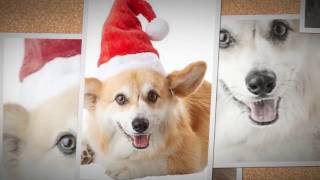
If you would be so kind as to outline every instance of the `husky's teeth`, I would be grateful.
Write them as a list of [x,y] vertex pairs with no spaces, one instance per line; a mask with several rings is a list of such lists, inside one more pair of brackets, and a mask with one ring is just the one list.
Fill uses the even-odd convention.
[[263,100],[259,100],[259,101],[254,102],[254,105],[262,105],[263,104]]

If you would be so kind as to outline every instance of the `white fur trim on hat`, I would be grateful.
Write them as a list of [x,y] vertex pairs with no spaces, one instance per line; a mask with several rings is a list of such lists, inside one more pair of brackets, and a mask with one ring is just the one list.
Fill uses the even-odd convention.
[[159,41],[165,38],[167,35],[169,31],[169,27],[168,22],[160,18],[156,18],[151,21],[151,22],[147,24],[145,32],[146,32],[151,40],[155,41]]
[[38,71],[32,74],[25,78],[21,85],[20,103],[29,110],[36,108],[42,103],[49,98],[57,95],[67,89],[79,83],[80,77],[80,54],[75,56],[66,58],[57,58],[49,62],[43,67]]
[[116,56],[112,58],[107,62],[101,65],[98,69],[97,77],[101,80],[104,80],[110,77],[125,71],[128,70],[136,69],[141,68],[145,68],[154,70],[164,75],[166,74],[162,65],[157,55],[153,53],[147,52],[146,53],[142,53],[132,54],[120,56]]

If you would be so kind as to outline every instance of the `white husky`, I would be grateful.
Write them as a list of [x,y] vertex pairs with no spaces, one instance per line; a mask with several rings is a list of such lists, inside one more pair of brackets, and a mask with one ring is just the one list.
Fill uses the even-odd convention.
[[318,79],[320,74],[320,35],[298,33],[299,25],[298,20],[273,19],[269,20],[235,20],[227,19],[222,22],[220,34],[219,79],[216,130],[216,139],[215,163],[222,165],[226,163],[242,163],[301,161],[320,160],[319,142],[320,136],[319,130],[320,118],[319,100],[320,84]]
[[36,180],[45,180],[58,179],[65,180],[74,179],[76,167],[76,143],[78,99],[78,88],[74,87],[44,101],[32,111],[27,110],[19,104],[10,104],[8,103],[4,105],[4,133],[3,137],[4,149],[4,169],[6,175],[4,179],[17,180],[31,179]]

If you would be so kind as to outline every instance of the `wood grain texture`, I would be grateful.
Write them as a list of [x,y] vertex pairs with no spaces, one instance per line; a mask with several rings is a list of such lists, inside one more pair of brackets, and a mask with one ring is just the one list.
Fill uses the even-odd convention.
[[82,33],[82,28],[83,4],[84,6],[83,0],[0,0],[0,32],[7,32],[30,33]]
[[[83,0],[4,0],[0,0],[0,32],[17,32],[24,33],[22,32],[35,33],[82,33]],[[299,0],[222,0],[222,15],[244,15],[267,14],[294,14],[299,13]]]
[[221,0],[221,14],[224,15],[248,15],[267,14],[295,14],[299,13],[300,4],[300,0]]
[[236,168],[214,168],[213,171],[212,179],[215,180],[236,180],[236,176],[237,170]]
[[243,179],[246,180],[319,180],[320,178],[320,167],[292,167],[288,168],[247,168],[243,169]]

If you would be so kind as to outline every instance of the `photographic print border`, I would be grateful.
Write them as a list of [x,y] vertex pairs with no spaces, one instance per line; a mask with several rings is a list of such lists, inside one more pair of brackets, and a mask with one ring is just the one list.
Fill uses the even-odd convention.
[[[212,17],[213,25],[212,29],[214,29],[214,37],[213,41],[214,41],[213,59],[210,59],[213,61],[212,82],[213,87],[218,83],[217,78],[218,59],[219,43],[220,17],[221,19],[221,0],[215,0],[211,3],[216,7],[214,7],[215,11],[212,13]],[[209,130],[208,158],[208,164],[205,171],[203,171],[203,179],[212,180],[213,164],[213,154],[214,144],[212,139],[214,139],[214,131],[215,127],[214,123],[215,115],[214,116],[216,103],[215,100],[217,95],[214,87],[211,93],[210,123]],[[82,58],[86,61],[87,47],[88,30],[89,0],[84,0],[84,6],[82,32]],[[80,175],[79,179],[84,180],[89,178],[87,177],[83,177],[83,173],[79,172],[78,175]],[[153,176],[148,177],[150,178],[161,179]],[[79,142],[82,139],[80,134],[77,135],[80,135]],[[184,175],[183,179],[184,178],[188,179],[188,177]],[[164,176],[163,175],[164,179],[169,177]],[[81,166],[78,170],[81,171]]]
[[78,130],[77,135],[77,141],[76,162],[76,168],[75,173],[76,171],[75,179],[82,180],[81,175],[81,163],[82,145],[81,147],[82,141],[82,126],[84,118],[83,112],[84,102],[84,97],[85,79],[85,75],[86,55],[86,44],[87,40],[86,37],[88,21],[88,4],[89,4],[87,0],[84,0],[83,9],[83,14],[82,19],[83,17],[82,32],[81,54],[80,71],[81,71],[80,78],[79,97],[78,106],[79,104],[78,111],[78,121],[79,121],[77,129]]
[[215,0],[216,10],[214,16],[214,40],[213,38],[214,45],[213,54],[214,52],[213,58],[214,56],[213,63],[212,82],[211,82],[213,89],[212,87],[211,96],[211,102],[210,121],[209,136],[208,157],[208,166],[206,174],[207,174],[207,180],[211,180],[213,175],[214,161],[215,138],[215,136],[216,116],[217,96],[217,87],[218,83],[219,61],[219,35],[220,31],[221,15],[221,0]]
[[3,38],[0,37],[0,138],[0,164],[0,179],[4,179],[3,175],[4,173],[4,169],[3,164],[4,166],[3,153],[3,121],[4,117],[3,108],[3,85],[4,69],[4,63],[3,42]]
[[[307,166],[320,166],[320,161],[301,161],[275,162],[256,162],[236,163],[215,163],[214,158],[213,161],[213,167],[216,168],[241,168],[262,167],[286,167]],[[272,14],[268,15],[229,15],[221,16],[221,22],[225,19],[244,20],[255,20],[253,19],[261,20],[276,19],[274,18],[283,19],[292,19],[299,20],[300,17],[299,14]],[[214,119],[214,124],[216,123],[216,119]],[[217,79],[219,78],[217,75]],[[218,71],[219,73],[219,68]]]
[[[1,103],[0,110],[1,119],[0,124],[0,137],[1,135],[0,142],[0,163],[1,161],[0,170],[1,174],[0,175],[0,179],[3,179],[3,173],[4,169],[3,164],[3,112],[3,104],[4,106],[3,97],[3,80],[4,74],[3,76],[4,55],[3,51],[4,47],[4,39],[9,38],[35,38],[58,39],[78,39],[82,41],[82,34],[78,34],[72,33],[74,34],[58,33],[12,33],[0,32],[0,67],[1,71],[0,78],[0,105]],[[82,55],[83,45],[85,43],[81,43],[80,72],[80,77],[79,81],[80,85],[79,87],[78,108],[78,125],[81,125],[82,115],[82,107],[83,99],[81,95],[80,97],[80,93],[83,93],[84,82],[82,81],[84,80],[82,76],[84,76],[83,64],[84,64]],[[79,179],[79,171],[80,165],[79,167],[78,160],[80,163],[80,154],[81,156],[80,149],[81,151],[80,145],[77,140],[76,155],[76,158],[75,179]],[[79,131],[77,128],[77,139],[81,136],[79,136]],[[81,106],[81,110],[80,112],[80,108]]]
[[309,33],[320,33],[320,28],[311,28],[305,27],[305,14],[306,4],[306,0],[300,0],[300,24],[299,22],[300,28],[300,32]]

